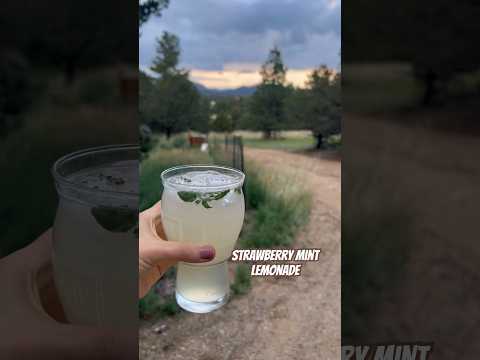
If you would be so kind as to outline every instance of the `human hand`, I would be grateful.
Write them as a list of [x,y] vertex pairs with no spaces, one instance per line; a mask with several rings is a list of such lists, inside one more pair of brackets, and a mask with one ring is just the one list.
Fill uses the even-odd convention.
[[67,323],[54,285],[51,261],[52,246],[51,231],[49,230],[39,237],[30,245],[0,260],[0,283],[2,287],[2,294],[0,298],[0,308],[2,312],[0,318],[0,358],[4,360],[17,359],[34,360],[70,359],[74,360],[93,359],[97,360],[114,359],[132,359],[138,357],[137,328],[127,329],[114,329],[89,326],[72,325]]
[[207,245],[201,246],[184,243],[166,241],[167,238],[164,231],[161,220],[161,205],[160,201],[152,207],[140,213],[139,224],[139,296],[141,299],[169,268],[180,261],[195,263],[201,263],[211,261],[215,256],[215,251],[214,247]]

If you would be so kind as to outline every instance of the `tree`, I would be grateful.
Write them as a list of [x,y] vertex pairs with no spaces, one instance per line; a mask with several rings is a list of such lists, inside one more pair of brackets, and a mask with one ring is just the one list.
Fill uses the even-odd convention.
[[480,51],[476,34],[480,33],[480,7],[472,1],[424,0],[419,7],[419,1],[407,0],[397,3],[393,12],[390,2],[379,0],[356,0],[342,10],[342,21],[351,25],[342,29],[343,63],[407,62],[412,64],[415,76],[424,86],[422,105],[433,105],[439,97],[441,91],[456,74],[470,72],[478,69],[480,64]]
[[180,55],[180,45],[178,37],[172,34],[164,32],[161,39],[157,40],[157,52],[151,70],[157,74],[158,78],[152,80],[152,86],[141,77],[141,81],[140,102],[140,113],[146,120],[152,129],[165,133],[168,139],[173,134],[177,132],[185,131],[204,116],[200,95],[194,85],[189,79],[189,72],[178,68],[178,64]]
[[211,130],[221,132],[225,132],[230,133],[235,129],[233,105],[229,99],[218,99],[212,107],[209,124]]
[[139,1],[139,25],[140,27],[153,15],[160,17],[162,12],[169,4],[169,0],[148,0],[146,1]]
[[153,129],[165,133],[168,139],[174,133],[185,131],[194,123],[198,116],[200,105],[200,96],[194,85],[188,78],[188,74],[174,74],[176,75],[160,78],[155,81],[154,91],[152,91],[149,114],[150,124]]
[[180,43],[179,38],[175,35],[168,32],[163,32],[162,36],[159,40],[157,37],[156,55],[153,61],[153,65],[151,66],[151,70],[161,76],[166,76],[180,74],[185,71],[177,69],[180,55]]
[[280,86],[285,85],[287,68],[283,63],[281,52],[276,45],[270,52],[268,57],[266,61],[262,66],[260,73],[262,77],[262,84],[268,84]]
[[139,73],[139,92],[138,96],[139,104],[139,109],[140,121],[143,123],[148,123],[149,119],[148,117],[151,109],[151,105],[152,95],[154,91],[155,87],[154,83],[154,79],[150,78],[146,73],[140,70]]
[[324,65],[312,71],[306,84],[306,89],[297,89],[293,95],[289,98],[288,103],[287,110],[290,121],[300,128],[305,128],[310,129],[317,140],[316,147],[319,150],[323,145],[324,139],[329,136],[340,132],[341,128],[341,103],[340,99],[341,85],[341,77],[340,73],[335,74]]
[[205,97],[200,96],[199,103],[196,112],[192,116],[189,128],[192,130],[200,132],[205,134],[209,134],[208,133],[210,129],[209,123],[210,119],[210,114],[211,100]]
[[256,92],[252,95],[250,110],[256,129],[263,131],[264,137],[268,139],[272,137],[273,132],[281,129],[285,124],[286,119],[284,105],[291,88],[285,86],[287,68],[284,66],[280,50],[275,46],[270,52],[266,62],[262,66],[260,73],[262,77],[262,83],[258,86]]

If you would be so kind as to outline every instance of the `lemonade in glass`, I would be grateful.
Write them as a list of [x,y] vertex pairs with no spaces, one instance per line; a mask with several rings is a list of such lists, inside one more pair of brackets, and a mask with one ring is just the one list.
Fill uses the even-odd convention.
[[229,291],[228,261],[241,230],[244,218],[245,206],[242,188],[245,176],[241,171],[225,167],[206,165],[188,165],[171,168],[163,172],[161,176],[164,188],[161,205],[162,209],[162,221],[168,240],[173,241],[186,242],[198,245],[211,245],[215,247],[216,254],[214,259],[206,263],[196,264],[182,262],[178,264],[176,282],[176,298],[178,305],[188,311],[198,313],[206,313],[214,310],[224,305],[228,301]]

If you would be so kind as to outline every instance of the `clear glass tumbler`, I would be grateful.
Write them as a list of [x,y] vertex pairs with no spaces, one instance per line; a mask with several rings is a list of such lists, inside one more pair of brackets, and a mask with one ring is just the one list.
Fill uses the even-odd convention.
[[241,230],[244,218],[245,207],[242,187],[245,176],[242,172],[231,168],[207,165],[187,165],[168,169],[161,174],[164,189],[162,197],[162,222],[169,241],[187,242],[192,244],[201,245],[209,244],[215,247],[216,255],[214,259],[206,263],[197,264],[181,262],[177,267],[176,288],[176,298],[178,305],[188,311],[198,313],[206,313],[214,310],[222,306],[227,302],[229,294],[229,278],[227,261],[230,256]]
[[53,230],[53,262],[55,283],[68,320],[72,323],[79,324],[114,326],[136,324],[138,320],[137,304],[138,300],[137,272],[138,254],[138,168],[139,148],[134,145],[120,145],[83,150],[62,157],[54,165],[52,170],[59,196],[59,202]]

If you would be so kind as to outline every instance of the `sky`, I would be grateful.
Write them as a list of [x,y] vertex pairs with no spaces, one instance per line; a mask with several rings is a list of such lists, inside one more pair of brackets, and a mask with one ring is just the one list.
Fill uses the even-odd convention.
[[303,86],[310,71],[322,64],[335,69],[340,68],[341,20],[341,0],[171,0],[170,5],[162,14],[160,18],[152,17],[141,29],[139,57],[140,68],[147,71],[155,54],[155,39],[165,31],[171,32],[180,37],[181,52],[180,67],[190,70],[190,79],[210,88],[224,89],[255,85],[260,82],[259,70],[262,63],[266,60],[269,50],[276,44],[282,52],[284,62],[289,70],[287,74],[287,81],[296,86]]

